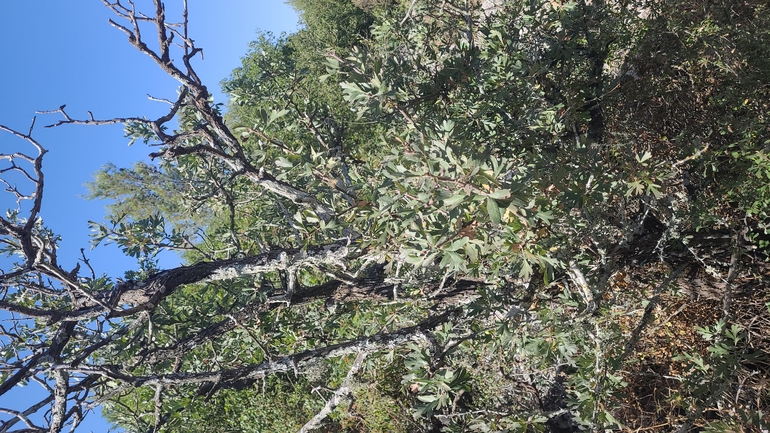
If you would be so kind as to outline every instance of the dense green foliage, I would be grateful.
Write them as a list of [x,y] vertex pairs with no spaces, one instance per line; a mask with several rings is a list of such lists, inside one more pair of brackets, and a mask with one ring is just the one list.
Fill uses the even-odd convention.
[[[238,146],[228,149],[225,134],[194,135],[217,128],[198,100],[185,100],[178,114],[181,146],[137,121],[126,126],[131,140],[161,140],[160,164],[121,169],[108,165],[90,185],[93,198],[114,198],[111,224],[95,225],[97,241],[114,241],[142,262],[142,271],[127,277],[145,281],[160,275],[152,260],[160,249],[180,249],[190,264],[283,254],[282,265],[227,280],[200,279],[165,296],[140,325],[97,354],[111,364],[131,363],[133,375],[223,372],[213,380],[165,387],[138,385],[111,396],[105,410],[110,420],[132,431],[296,431],[324,409],[322,431],[404,432],[663,431],[753,431],[769,428],[768,363],[770,178],[770,11],[765,1],[505,1],[501,2],[294,0],[306,27],[291,36],[262,35],[223,86],[231,98],[224,119]],[[287,257],[296,251],[345,244],[345,256],[293,264]],[[262,364],[271,369],[262,376],[231,373]],[[206,153],[193,150],[214,142]],[[343,404],[329,404],[343,393]]]
[[[370,334],[427,313],[435,296],[468,277],[482,281],[459,318],[434,330],[429,344],[392,349],[369,359],[354,388],[354,402],[333,411],[329,431],[571,431],[581,425],[592,430],[649,427],[642,414],[624,409],[625,389],[643,370],[646,348],[638,340],[652,313],[647,311],[637,328],[618,318],[646,305],[658,305],[662,293],[686,289],[677,278],[686,262],[691,275],[699,265],[725,281],[731,249],[729,242],[706,254],[699,233],[743,233],[738,243],[755,242],[754,257],[764,257],[768,202],[767,112],[770,41],[763,2],[653,5],[629,2],[505,2],[498,5],[418,1],[361,9],[349,2],[295,1],[307,26],[292,36],[260,38],[224,86],[231,96],[227,118],[254,162],[277,170],[278,178],[303,187],[335,211],[332,219],[246,187],[233,188],[233,236],[261,237],[266,245],[302,246],[356,233],[364,271],[372,261],[403,291],[399,304],[343,303],[336,310],[294,309],[261,316],[248,326],[263,338],[263,353],[288,353]],[[728,403],[709,381],[734,382],[745,359],[747,331],[728,307],[718,323],[700,323],[712,342],[706,358],[690,352],[678,355],[685,371],[658,413],[674,404],[686,423],[694,423],[710,405]],[[285,431],[267,424],[281,419],[302,424],[307,417],[296,408],[323,406],[316,395],[281,394],[295,379],[278,377],[255,387],[263,391],[227,391],[185,411],[194,414],[225,408],[226,418],[184,415],[173,431],[188,431],[210,419],[210,429],[229,427],[237,431]],[[767,395],[760,389],[756,402],[732,405],[711,428],[764,423]],[[198,349],[189,356],[210,362],[243,363],[252,335],[228,338],[231,348]],[[343,358],[299,382],[335,389],[353,358]],[[616,293],[619,275],[631,275],[638,289]],[[306,287],[329,279],[318,272],[304,276]],[[169,311],[185,311],[178,297],[168,299]],[[110,406],[115,420],[132,425],[117,406]],[[158,208],[172,224],[184,221],[168,209]],[[645,293],[642,280],[658,286],[657,292]],[[207,221],[206,232],[221,230],[213,218]],[[279,287],[279,277],[267,275],[263,281]],[[195,306],[212,302],[195,298]]]

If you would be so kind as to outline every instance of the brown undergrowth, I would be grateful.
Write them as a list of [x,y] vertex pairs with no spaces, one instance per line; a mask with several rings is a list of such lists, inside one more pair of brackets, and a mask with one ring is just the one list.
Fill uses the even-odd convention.
[[[623,420],[626,431],[641,432],[662,432],[677,431],[698,408],[693,403],[692,395],[700,393],[701,400],[710,402],[700,409],[700,416],[694,417],[690,431],[757,431],[747,420],[751,417],[770,423],[770,365],[767,358],[770,347],[770,314],[768,307],[770,291],[759,284],[753,292],[736,294],[732,301],[726,325],[737,325],[742,331],[743,338],[728,357],[719,358],[714,356],[713,348],[715,340],[706,338],[701,330],[712,328],[723,316],[722,299],[707,299],[694,293],[682,294],[691,279],[683,278],[676,282],[677,289],[661,294],[654,316],[645,329],[638,343],[634,356],[626,362],[623,375],[628,385],[624,388],[625,401],[615,413],[616,419]],[[738,360],[727,384],[709,383],[708,376],[720,368],[717,362],[726,358]],[[641,297],[650,290],[642,283],[634,282],[633,276],[624,275],[616,280],[613,289],[628,294],[636,290]],[[641,317],[641,312],[619,317],[619,326],[630,331],[636,327]],[[682,358],[683,354],[695,355],[705,360],[707,371],[699,377],[694,373],[692,359]],[[702,394],[715,389],[722,391],[713,396]],[[639,272],[649,275],[649,268]]]

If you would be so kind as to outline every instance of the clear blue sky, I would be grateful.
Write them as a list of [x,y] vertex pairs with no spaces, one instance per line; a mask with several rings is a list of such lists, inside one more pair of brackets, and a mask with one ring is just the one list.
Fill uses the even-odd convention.
[[[174,100],[178,84],[127,43],[125,35],[106,22],[113,16],[100,0],[55,1],[51,0],[1,0],[0,8],[0,124],[26,132],[36,110],[50,110],[66,103],[68,113],[73,117],[86,118],[88,109],[98,118],[139,116],[156,117],[163,114],[167,105],[147,100],[147,95]],[[103,221],[104,203],[84,201],[81,197],[86,191],[84,185],[95,171],[109,161],[124,167],[137,160],[146,159],[150,150],[139,143],[129,148],[120,126],[96,127],[68,126],[45,130],[42,126],[59,120],[55,115],[39,116],[33,136],[49,151],[44,160],[46,185],[42,216],[47,226],[63,237],[59,255],[64,267],[74,267],[80,248],[89,248],[87,220]],[[220,102],[226,102],[219,85],[239,63],[258,31],[291,32],[296,28],[298,19],[291,7],[279,0],[188,0],[190,19],[190,35],[203,50],[205,60],[195,59],[194,64],[199,75]],[[113,245],[90,251],[89,258],[96,271],[118,276],[135,265],[134,261],[123,257]],[[107,432],[107,424],[96,415],[91,415],[77,432]],[[4,133],[0,135],[0,152],[22,149],[23,143]],[[0,405],[6,405],[10,398],[22,401],[39,386],[32,384],[12,395],[0,398]],[[174,13],[181,9],[182,0],[166,0],[168,22],[182,20]],[[153,11],[149,0],[134,0],[140,10]],[[0,212],[14,206],[7,196],[1,196]]]

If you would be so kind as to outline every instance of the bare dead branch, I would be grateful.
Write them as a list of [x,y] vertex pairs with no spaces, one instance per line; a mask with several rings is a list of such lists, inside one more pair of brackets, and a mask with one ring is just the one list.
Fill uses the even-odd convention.
[[68,398],[67,400],[69,375],[67,371],[62,370],[58,371],[55,371],[53,375],[55,379],[54,394],[54,402],[52,408],[52,417],[50,429],[52,431],[60,431],[64,425]]
[[158,384],[155,388],[154,400],[155,408],[154,406],[155,413],[154,411],[155,424],[153,430],[155,432],[159,431],[161,425],[162,419],[161,415],[162,409],[162,393],[164,388],[162,384]]
[[[334,213],[310,194],[284,182],[279,182],[262,168],[257,169],[251,165],[239,142],[225,124],[222,118],[211,105],[209,101],[210,95],[207,89],[201,82],[190,62],[193,57],[202,50],[195,47],[187,32],[187,4],[184,2],[182,29],[184,48],[183,62],[187,72],[182,72],[170,59],[169,51],[171,38],[168,32],[177,32],[173,27],[166,24],[165,10],[160,0],[154,0],[155,8],[155,17],[150,19],[155,25],[159,40],[159,51],[155,52],[144,43],[139,32],[138,19],[134,8],[128,9],[117,2],[113,3],[103,0],[120,17],[127,20],[132,26],[133,30],[112,21],[109,23],[127,34],[130,43],[143,53],[148,56],[165,72],[182,83],[184,89],[191,94],[190,102],[202,116],[206,123],[203,133],[207,135],[210,144],[187,151],[188,146],[179,146],[173,144],[180,141],[179,137],[167,136],[160,130],[160,126],[176,114],[174,109],[167,119],[159,119],[152,124],[153,129],[164,144],[171,145],[165,152],[152,153],[152,157],[162,156],[168,160],[183,155],[194,154],[201,155],[205,154],[219,156],[236,171],[243,171],[248,178],[269,191],[298,203],[311,207],[323,220],[328,221],[333,217]],[[215,148],[221,144],[222,150]]]
[[350,383],[353,377],[361,368],[366,357],[366,352],[360,352],[356,357],[348,373],[340,386],[327,401],[323,408],[312,418],[298,430],[298,433],[305,433],[320,428],[322,422],[343,400],[351,394]]
[[[17,154],[22,158],[32,163],[35,176],[33,177],[25,173],[35,186],[35,191],[31,196],[33,203],[27,220],[23,227],[19,228],[22,231],[29,232],[36,222],[41,206],[43,197],[44,177],[42,166],[43,157],[47,151],[35,140],[31,136],[32,127],[30,127],[30,133],[26,135],[4,125],[0,125],[0,130],[4,131],[23,139],[32,145],[37,152],[37,157],[32,157],[22,154]],[[31,246],[27,243],[22,243],[25,248],[25,253],[31,252]]]
[[6,408],[0,408],[0,412],[14,416],[14,418],[3,423],[0,427],[0,433],[6,433],[8,429],[20,421],[24,422],[30,430],[43,432],[47,430],[34,424],[28,417],[49,403],[53,400],[53,395],[39,402],[23,412],[18,411]]

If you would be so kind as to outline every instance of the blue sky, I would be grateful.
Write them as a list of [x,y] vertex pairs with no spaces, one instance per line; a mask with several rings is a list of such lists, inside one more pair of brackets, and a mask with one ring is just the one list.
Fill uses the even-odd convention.
[[[178,85],[153,63],[129,45],[124,34],[109,25],[107,20],[114,17],[100,0],[55,1],[49,0],[3,0],[0,5],[0,124],[26,132],[36,110],[52,110],[65,103],[72,118],[86,118],[88,109],[98,118],[141,116],[156,117],[165,113],[167,105],[147,100],[147,95],[174,100]],[[138,160],[146,160],[150,149],[139,144],[129,147],[120,126],[93,127],[72,125],[51,129],[42,127],[60,120],[54,115],[39,116],[33,135],[49,151],[44,160],[46,185],[42,216],[47,226],[63,237],[59,255],[64,267],[74,267],[81,248],[89,249],[88,220],[103,221],[105,202],[84,201],[81,197],[86,191],[84,185],[95,171],[109,161],[124,167]],[[190,35],[204,51],[204,60],[196,59],[193,66],[219,102],[226,102],[218,84],[237,66],[259,30],[277,33],[294,31],[299,20],[291,7],[279,0],[188,0],[190,20]],[[87,253],[95,271],[121,277],[124,270],[135,267],[134,260],[126,258],[113,246],[106,246]],[[91,415],[77,432],[102,432],[107,430],[107,424],[96,415]],[[0,152],[23,149],[24,143],[4,133],[0,135]],[[168,21],[178,21],[182,0],[166,0]],[[0,397],[0,405],[6,405],[10,397],[22,402],[37,385],[31,385],[10,396]],[[0,196],[0,212],[15,204],[5,196]],[[135,0],[139,10],[153,11],[148,0]]]

